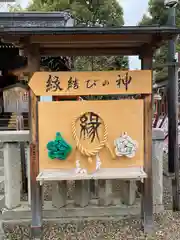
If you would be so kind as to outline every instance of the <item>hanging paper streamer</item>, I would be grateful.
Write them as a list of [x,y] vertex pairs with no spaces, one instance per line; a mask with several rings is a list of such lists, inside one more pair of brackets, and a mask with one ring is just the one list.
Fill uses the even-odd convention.
[[129,136],[128,136],[126,132],[124,133],[118,138],[114,141],[115,148],[115,152],[118,157],[121,156],[125,156],[129,158],[133,158],[134,157],[138,147],[138,145],[137,141],[135,141]]
[[96,171],[100,170],[101,166],[101,164],[102,164],[98,153],[96,156]]
[[[82,168],[81,169],[80,160],[77,160],[76,163],[76,169],[75,170],[76,174],[87,174],[88,173],[86,169]],[[101,163],[102,164],[99,156],[97,153],[96,158],[96,171],[100,170],[101,167]]]
[[47,147],[48,151],[48,155],[50,159],[54,159],[65,160],[68,156],[72,150],[72,148],[63,138],[59,132],[57,132],[56,135],[56,137],[54,141],[52,141],[48,142]]
[[75,170],[76,174],[87,174],[87,170],[82,168],[81,169],[80,160],[76,160],[76,169]]

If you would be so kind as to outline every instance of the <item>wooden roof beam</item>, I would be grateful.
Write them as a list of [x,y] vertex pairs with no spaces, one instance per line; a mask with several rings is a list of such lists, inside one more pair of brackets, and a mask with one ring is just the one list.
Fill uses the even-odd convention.
[[65,56],[105,56],[110,55],[108,56],[129,55],[138,55],[139,52],[137,48],[41,48],[40,50],[41,56],[49,56],[47,55],[56,56],[60,56],[58,55]]

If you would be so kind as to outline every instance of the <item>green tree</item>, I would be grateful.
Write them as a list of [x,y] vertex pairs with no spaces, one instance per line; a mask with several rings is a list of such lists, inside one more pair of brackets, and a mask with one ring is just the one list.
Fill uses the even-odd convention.
[[[90,27],[94,26],[98,27],[121,26],[124,24],[123,17],[123,10],[117,0],[56,0],[33,0],[29,5],[26,10],[29,11],[41,11],[45,12],[50,11],[61,11],[68,10],[76,20],[76,25],[81,26],[86,26]],[[128,58],[123,56],[114,56],[110,57],[105,56],[101,57],[79,57],[73,58],[74,62],[74,66],[75,70],[109,70],[128,69],[129,65],[128,64]],[[21,10],[19,5],[10,8],[11,11],[16,11],[20,9]]]
[[62,0],[33,0],[29,5],[27,9],[30,11],[57,11],[70,10],[73,16],[77,19],[77,23],[81,25],[92,26],[120,26],[124,24],[123,17],[123,12],[122,8],[116,0]]
[[[166,25],[168,20],[168,10],[164,5],[164,1],[154,0],[149,0],[148,16],[146,13],[143,17],[140,23],[138,24],[143,25],[155,25],[159,24],[162,25]],[[155,69],[155,77],[157,82],[166,79],[168,74],[167,64],[168,47],[166,42],[161,48],[157,50],[154,56],[154,64],[153,68]],[[176,10],[176,23],[179,28],[180,26],[180,5],[179,5]],[[179,51],[180,49],[180,44],[177,44],[177,51]]]

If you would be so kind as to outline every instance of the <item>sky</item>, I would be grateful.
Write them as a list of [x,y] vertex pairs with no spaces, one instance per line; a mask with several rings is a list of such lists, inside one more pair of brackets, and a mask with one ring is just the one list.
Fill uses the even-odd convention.
[[[137,24],[142,18],[143,14],[147,12],[148,4],[148,0],[137,0],[139,1],[131,0],[118,0],[123,8],[124,12],[124,17],[125,25],[128,26],[133,26]],[[129,57],[129,61],[130,67],[131,70],[136,69],[140,69],[140,62],[138,58],[139,57],[131,56],[133,57]],[[16,0],[16,4],[17,3],[21,4],[22,7],[26,7],[28,3],[28,0]],[[7,11],[7,9],[5,6],[5,4],[0,3],[0,11]]]
[[[142,18],[143,15],[147,12],[148,6],[148,0],[137,0],[139,1],[131,0],[119,0],[120,3],[123,8],[124,12],[124,17],[125,25],[128,26],[133,26],[138,24]],[[133,57],[129,57],[129,62],[130,68],[131,70],[135,69],[139,69],[141,68],[141,64],[139,58],[135,56],[131,56]]]

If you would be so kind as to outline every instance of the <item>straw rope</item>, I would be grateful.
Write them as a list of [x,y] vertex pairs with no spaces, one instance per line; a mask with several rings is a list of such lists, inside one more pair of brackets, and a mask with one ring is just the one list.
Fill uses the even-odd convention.
[[100,118],[104,125],[104,133],[103,138],[100,142],[99,145],[92,150],[89,150],[83,147],[83,146],[80,142],[80,140],[78,136],[77,137],[76,125],[77,121],[85,114],[87,114],[90,112],[83,112],[72,121],[72,132],[74,140],[75,140],[77,149],[79,150],[81,154],[88,157],[88,162],[92,162],[92,157],[97,155],[105,146],[107,147],[110,153],[112,158],[115,159],[116,157],[112,150],[111,149],[108,143],[108,135],[107,126],[104,121],[99,115],[100,114],[95,114]]

